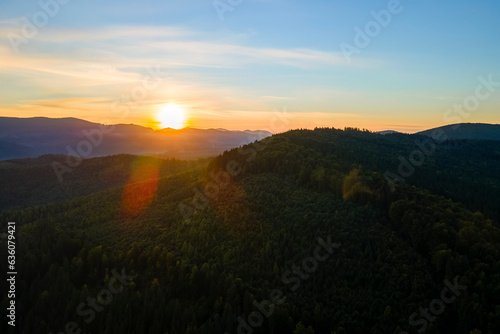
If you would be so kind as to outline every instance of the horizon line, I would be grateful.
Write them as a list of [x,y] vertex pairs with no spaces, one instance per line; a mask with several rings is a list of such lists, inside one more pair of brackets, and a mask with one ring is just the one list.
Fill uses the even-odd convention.
[[[71,116],[61,117],[36,116],[24,117],[4,116],[0,115],[0,118],[21,119],[35,119],[40,118],[54,120],[72,119],[93,124],[110,125],[116,126],[119,125],[131,125],[149,129],[156,132],[165,130],[176,131],[180,131],[189,129],[198,130],[210,130],[240,132],[248,132],[246,131],[256,132],[260,131],[274,134],[278,134],[265,129],[235,129],[233,130],[221,127],[219,128],[202,128],[190,126],[188,125],[178,129],[170,127],[155,129],[149,126],[137,123],[102,123],[90,121],[85,119]],[[291,128],[283,132],[295,130],[313,130],[317,128],[330,128],[342,130],[350,128],[362,130],[367,130],[373,133],[389,132],[390,131],[397,133],[410,135],[443,127],[464,124],[493,125],[500,125],[499,123],[469,122],[461,122],[459,123],[452,123],[426,128],[412,132],[406,132],[394,130],[390,128],[383,130],[377,130],[377,131],[365,128],[361,128],[357,126],[345,126],[342,128],[337,128],[333,126],[329,127],[321,127],[317,126],[313,128],[304,127]]]

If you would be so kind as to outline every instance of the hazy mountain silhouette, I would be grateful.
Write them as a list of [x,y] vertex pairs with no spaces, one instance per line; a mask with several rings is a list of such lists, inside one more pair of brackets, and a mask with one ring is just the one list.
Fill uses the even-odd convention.
[[131,124],[120,124],[104,127],[103,125],[75,118],[64,118],[56,119],[43,117],[27,118],[18,118],[0,117],[0,160],[35,157],[45,154],[62,154],[79,155],[83,157],[93,157],[124,153],[145,155],[150,154],[158,154],[167,157],[184,158],[193,158],[211,156],[219,154],[226,150],[236,147],[270,136],[271,132],[263,131],[232,131],[221,129],[204,129],[187,128],[179,130],[168,128],[156,131],[150,128]]
[[385,131],[379,131],[375,133],[382,135],[391,134],[398,134],[402,133],[394,130],[383,130]]

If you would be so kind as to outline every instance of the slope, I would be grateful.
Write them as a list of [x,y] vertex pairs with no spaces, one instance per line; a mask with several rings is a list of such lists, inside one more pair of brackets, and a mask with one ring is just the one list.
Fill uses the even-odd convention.
[[500,141],[500,124],[469,123],[460,123],[456,124],[448,125],[420,132],[417,134],[429,136],[435,131],[441,131],[450,139],[468,139],[487,140],[491,140]]
[[129,182],[136,171],[148,165],[155,173],[145,173],[141,176],[144,182],[146,178],[157,178],[195,168],[207,164],[208,159],[202,159],[194,161],[187,161],[171,159],[163,159],[122,154],[100,158],[83,159],[79,161],[73,157],[62,155],[46,155],[36,158],[0,161],[0,183],[3,189],[0,193],[0,210],[20,208],[56,202],[65,201],[111,188],[123,186]]
[[[411,140],[400,146],[402,136],[387,135],[387,141],[378,142],[376,134],[328,129],[313,131],[294,131],[226,152],[205,167],[160,177],[152,200],[144,210],[131,212],[124,209],[125,187],[109,189],[62,203],[3,213],[0,221],[17,221],[20,242],[18,251],[20,298],[23,333],[60,332],[72,320],[85,332],[108,333],[247,333],[304,333],[381,333],[424,330],[428,333],[470,333],[475,329],[494,334],[500,329],[499,251],[500,231],[492,221],[460,204],[404,183],[396,183],[394,193],[383,176],[384,157],[379,155],[393,145],[394,152],[405,151]],[[79,305],[95,297],[108,286],[113,268],[123,269],[134,278],[121,292],[103,300],[92,318],[77,311]],[[458,290],[454,299],[432,321],[417,313],[441,295],[446,280],[456,282],[466,290]],[[152,180],[140,180],[134,185],[138,195]],[[416,312],[413,324],[407,319]],[[321,246],[338,244],[334,249]]]

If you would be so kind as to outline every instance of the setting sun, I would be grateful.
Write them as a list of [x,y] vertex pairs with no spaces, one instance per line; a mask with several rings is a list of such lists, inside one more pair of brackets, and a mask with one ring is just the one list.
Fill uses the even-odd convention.
[[185,110],[181,107],[172,103],[167,104],[161,107],[158,113],[158,119],[157,119],[160,124],[160,128],[167,128],[180,129],[185,127],[186,118],[186,114]]

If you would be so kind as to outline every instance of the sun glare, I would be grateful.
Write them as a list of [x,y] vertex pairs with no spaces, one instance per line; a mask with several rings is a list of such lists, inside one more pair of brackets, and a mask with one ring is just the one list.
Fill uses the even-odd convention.
[[159,111],[157,120],[160,124],[160,128],[167,128],[180,129],[185,127],[186,118],[186,114],[185,110],[181,107],[173,103],[169,103],[169,104],[162,106]]

